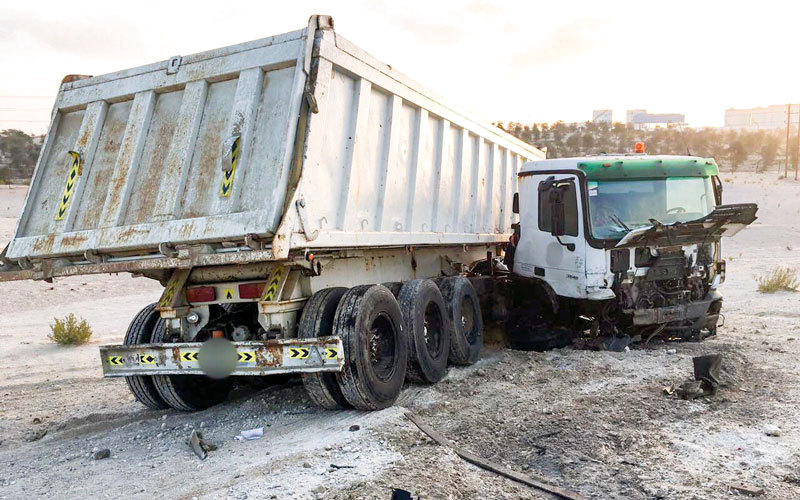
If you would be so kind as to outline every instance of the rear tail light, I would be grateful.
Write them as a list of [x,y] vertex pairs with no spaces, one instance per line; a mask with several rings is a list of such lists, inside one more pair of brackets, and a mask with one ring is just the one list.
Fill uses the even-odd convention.
[[260,282],[256,283],[247,283],[239,285],[239,298],[244,299],[257,299],[261,297],[263,293],[266,283],[264,282]]
[[205,286],[198,287],[188,288],[186,292],[187,301],[190,303],[207,302],[211,302],[216,300],[215,287]]

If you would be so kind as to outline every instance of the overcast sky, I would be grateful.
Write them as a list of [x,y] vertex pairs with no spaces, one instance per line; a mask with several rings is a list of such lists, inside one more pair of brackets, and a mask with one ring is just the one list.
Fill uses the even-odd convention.
[[29,132],[44,133],[60,79],[68,73],[95,75],[303,28],[310,13],[333,14],[337,31],[370,53],[454,103],[489,120],[534,122],[590,120],[593,109],[613,109],[615,120],[624,121],[624,110],[643,108],[653,112],[684,113],[691,126],[720,126],[725,108],[798,102],[800,95],[800,62],[795,54],[800,41],[800,5],[796,2],[714,2],[708,1],[596,2],[504,0],[420,1],[227,1],[30,1],[4,1],[0,13],[0,128],[19,128]]

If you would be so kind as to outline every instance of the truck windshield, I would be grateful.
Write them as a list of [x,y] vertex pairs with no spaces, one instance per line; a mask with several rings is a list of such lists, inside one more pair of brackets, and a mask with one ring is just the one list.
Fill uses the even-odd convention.
[[713,210],[714,206],[713,188],[709,177],[670,177],[662,179],[625,180],[611,181],[589,181],[587,185],[592,236],[598,239],[619,239],[632,229],[651,225],[648,219],[654,219],[664,224],[689,221],[705,216]]

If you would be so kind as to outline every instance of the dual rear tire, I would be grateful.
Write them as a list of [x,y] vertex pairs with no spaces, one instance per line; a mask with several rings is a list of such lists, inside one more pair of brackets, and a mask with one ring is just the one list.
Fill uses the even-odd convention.
[[302,374],[303,383],[312,401],[326,409],[356,408],[362,410],[376,410],[391,406],[399,395],[405,379],[419,383],[436,383],[446,376],[448,361],[462,365],[472,364],[478,359],[482,341],[482,322],[477,294],[468,279],[460,276],[441,280],[441,290],[432,280],[414,280],[402,283],[324,289],[314,294],[304,308],[299,325],[299,338],[310,338],[337,335],[342,338],[345,363],[340,372]]
[[[158,410],[170,407],[183,411],[198,411],[217,404],[226,399],[231,388],[230,379],[216,380],[200,375],[153,375],[151,376],[126,376],[126,381],[135,399],[150,409]],[[124,341],[124,345],[130,345],[168,342],[166,325],[161,319],[155,304],[149,304],[135,316],[128,329]]]

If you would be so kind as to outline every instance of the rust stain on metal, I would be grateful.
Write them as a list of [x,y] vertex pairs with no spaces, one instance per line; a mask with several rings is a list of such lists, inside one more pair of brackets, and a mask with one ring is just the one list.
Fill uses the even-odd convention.
[[87,236],[83,234],[77,234],[72,236],[64,236],[61,240],[61,245],[68,247],[73,246],[79,246],[84,243],[88,240]]
[[265,347],[256,349],[256,366],[263,367],[273,367],[280,366],[282,362],[283,349],[282,345],[273,343],[265,342]]
[[172,358],[175,363],[178,367],[178,368],[182,369],[182,361],[180,355],[180,348],[178,347],[174,347],[170,350],[172,350]]
[[55,233],[50,233],[44,238],[38,238],[34,240],[33,248],[35,252],[40,253],[46,253],[52,250],[54,242],[55,237]]
[[118,240],[123,241],[136,236],[149,234],[149,229],[141,229],[134,227],[129,227],[123,231],[118,234]]

